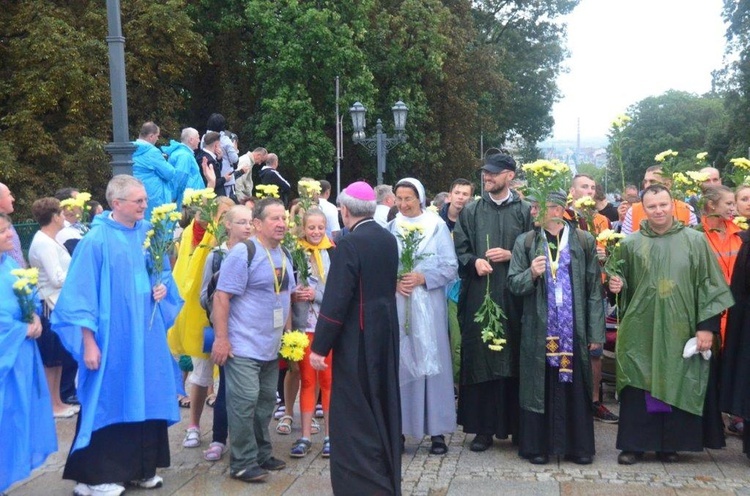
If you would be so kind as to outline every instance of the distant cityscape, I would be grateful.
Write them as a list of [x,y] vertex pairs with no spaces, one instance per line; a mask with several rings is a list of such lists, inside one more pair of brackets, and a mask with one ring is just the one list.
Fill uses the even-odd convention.
[[607,156],[606,147],[608,143],[607,138],[590,138],[577,140],[551,139],[543,142],[539,144],[544,159],[557,159],[569,165],[574,172],[577,168],[577,164],[590,163],[603,168],[607,162]]

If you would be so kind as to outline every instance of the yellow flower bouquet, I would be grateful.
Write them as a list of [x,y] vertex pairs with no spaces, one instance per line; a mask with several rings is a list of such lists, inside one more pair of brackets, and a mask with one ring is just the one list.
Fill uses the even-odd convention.
[[293,330],[282,334],[280,353],[281,357],[288,361],[299,362],[304,358],[306,348],[310,345],[309,337],[303,332],[299,330]]
[[256,197],[260,199],[267,198],[267,197],[280,198],[278,185],[267,185],[261,184],[255,186],[256,193]]
[[13,283],[13,291],[16,297],[22,312],[22,320],[27,323],[33,322],[33,317],[36,312],[36,299],[38,279],[38,268],[30,268],[28,269],[17,269],[11,270],[11,275],[17,276],[17,280]]
[[[154,280],[153,287],[157,286],[163,282],[162,276],[165,265],[174,244],[174,230],[177,222],[181,218],[181,214],[176,211],[177,207],[175,203],[170,203],[153,208],[150,221],[152,226],[147,233],[143,246],[146,253],[146,263],[148,271]],[[153,321],[158,305],[158,301],[154,306],[150,321],[150,328],[153,324]]]

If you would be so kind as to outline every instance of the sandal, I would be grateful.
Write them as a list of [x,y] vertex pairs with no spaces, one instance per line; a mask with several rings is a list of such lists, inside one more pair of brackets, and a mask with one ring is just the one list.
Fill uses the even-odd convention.
[[208,461],[217,461],[221,459],[224,453],[225,453],[229,450],[225,444],[218,442],[211,442],[208,449],[203,451],[204,459]]
[[285,406],[284,404],[280,404],[277,408],[274,414],[274,419],[278,420],[282,418],[285,414]]
[[209,407],[213,408],[215,405],[217,396],[216,394],[212,394],[208,396],[205,402],[205,404]]
[[321,404],[317,404],[315,408],[314,418],[323,418],[324,416],[324,412],[323,408]]
[[307,455],[311,449],[311,441],[305,438],[299,438],[295,443],[290,452],[290,457],[297,458],[301,458]]
[[278,434],[285,435],[291,434],[292,431],[293,417],[287,415],[283,415],[280,419],[276,427],[276,431]]
[[312,419],[311,428],[311,434],[315,435],[319,433],[320,431],[320,425],[317,420],[314,418]]
[[189,409],[191,406],[191,402],[189,396],[183,396],[179,398],[178,399],[178,404],[180,408],[182,408]]
[[182,444],[186,448],[194,448],[200,446],[201,441],[200,436],[200,430],[195,427],[191,427],[187,429],[185,437]]
[[330,441],[328,436],[327,435],[324,439],[323,443],[322,456],[324,458],[329,458],[330,456]]
[[448,452],[448,448],[445,442],[445,439],[443,435],[437,436],[431,436],[431,447],[428,453],[435,455],[442,455]]

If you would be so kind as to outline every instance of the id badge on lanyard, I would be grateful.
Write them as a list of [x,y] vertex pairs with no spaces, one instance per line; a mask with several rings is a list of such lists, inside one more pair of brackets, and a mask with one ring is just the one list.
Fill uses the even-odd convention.
[[555,284],[555,290],[554,288],[555,296],[555,302],[557,307],[559,308],[563,306],[563,294],[562,285],[560,284]]
[[273,309],[273,325],[274,329],[278,331],[278,330],[282,329],[284,325],[283,310],[280,299],[278,297]]

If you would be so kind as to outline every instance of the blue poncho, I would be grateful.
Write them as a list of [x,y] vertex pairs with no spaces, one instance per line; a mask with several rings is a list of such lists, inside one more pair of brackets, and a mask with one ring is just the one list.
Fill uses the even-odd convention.
[[[152,281],[147,271],[143,243],[150,226],[148,222],[140,221],[130,228],[113,220],[107,211],[95,218],[91,231],[78,243],[65,282],[51,319],[53,330],[59,334],[64,345],[79,363],[78,397],[82,406],[79,432],[73,447],[74,451],[89,445],[92,432],[112,424],[126,422],[139,422],[150,419],[167,421],[171,424],[180,420],[176,399],[177,386],[174,371],[174,361],[167,346],[166,331],[172,324],[182,304],[170,273],[166,271],[161,277],[168,290],[167,297],[159,303],[153,323],[149,328],[154,303],[152,297]],[[99,370],[88,370],[83,361],[82,328],[91,329],[102,353]]]
[[148,197],[148,206],[145,218],[149,219],[153,208],[174,201],[174,192],[172,188],[172,181],[175,174],[175,168],[165,160],[160,150],[155,146],[143,140],[136,140],[133,144],[137,147],[132,156],[133,164],[133,175],[143,183]]
[[161,147],[162,152],[168,155],[168,163],[174,167],[174,176],[172,180],[172,187],[177,205],[179,211],[180,207],[181,209],[184,192],[187,188],[199,190],[206,187],[193,151],[186,145],[171,139],[170,145]]
[[43,366],[36,342],[26,337],[28,324],[21,320],[21,310],[11,286],[17,278],[9,273],[19,265],[4,252],[0,257],[0,432],[2,436],[0,443],[0,492],[5,490],[14,483],[29,476],[31,470],[43,464],[49,454],[57,451],[57,440],[50,397]]

